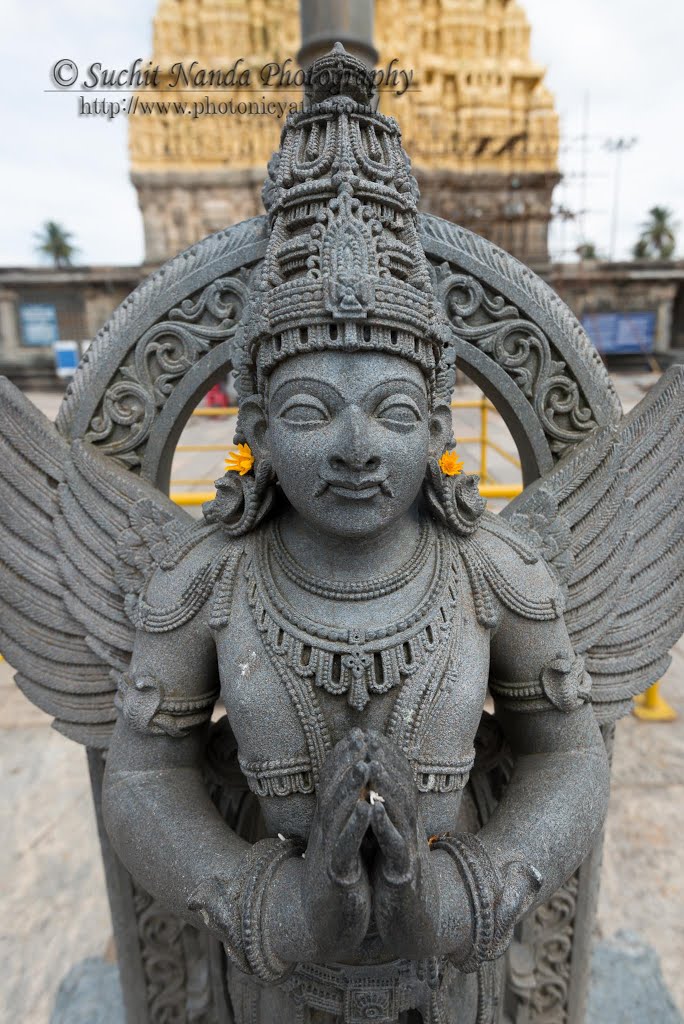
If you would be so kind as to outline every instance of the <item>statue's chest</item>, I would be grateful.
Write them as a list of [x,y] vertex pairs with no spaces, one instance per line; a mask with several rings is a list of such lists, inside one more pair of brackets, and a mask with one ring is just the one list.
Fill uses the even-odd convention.
[[324,762],[337,741],[355,726],[381,731],[393,739],[412,763],[418,788],[425,793],[445,794],[461,792],[473,762],[473,742],[485,698],[488,668],[488,635],[476,622],[458,560],[453,560],[450,545],[442,544],[419,597],[390,615],[388,602],[370,601],[363,612],[332,615],[330,606],[320,607],[310,600],[301,608],[283,597],[257,550],[246,560],[233,594],[230,614],[216,633],[224,704],[237,740],[241,766],[251,788],[263,799],[314,794]]

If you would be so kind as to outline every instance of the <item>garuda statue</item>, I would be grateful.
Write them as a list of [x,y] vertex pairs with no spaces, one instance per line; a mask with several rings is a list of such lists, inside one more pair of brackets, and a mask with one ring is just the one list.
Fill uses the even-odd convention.
[[[6,381],[2,392],[1,643],[22,690],[74,737],[86,726],[108,749],[103,795],[104,822],[113,847],[141,890],[223,946],[228,1008],[236,1024],[356,1024],[363,1021],[473,1024],[497,1019],[498,963],[523,917],[548,901],[585,859],[600,834],[608,802],[609,770],[601,707],[620,707],[660,676],[683,625],[684,374],[672,371],[629,415],[592,428],[499,516],[488,514],[475,477],[462,472],[453,445],[450,405],[461,328],[475,336],[461,282],[461,317],[450,321],[437,297],[439,279],[420,242],[416,187],[395,121],[373,110],[370,72],[338,46],[312,68],[307,110],[289,117],[264,187],[266,251],[248,291],[234,346],[240,398],[236,456],[197,522],[101,442],[104,416],[84,441],[60,432]],[[205,767],[208,734],[219,753],[236,752],[243,789],[253,796],[238,815],[209,788]],[[482,300],[505,327],[509,309],[491,297]],[[168,352],[161,406],[177,368]],[[198,305],[180,305],[175,322],[192,320]],[[492,742],[507,753],[489,770]],[[226,717],[210,725],[219,700]]]

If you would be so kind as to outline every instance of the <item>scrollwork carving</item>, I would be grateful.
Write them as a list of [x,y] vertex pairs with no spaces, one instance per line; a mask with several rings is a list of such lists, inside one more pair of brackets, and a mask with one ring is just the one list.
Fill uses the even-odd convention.
[[571,963],[579,880],[577,872],[548,901],[537,909],[532,917],[526,945],[532,955],[526,970],[522,971],[514,963],[515,957],[509,956],[509,988],[527,1009],[526,1024],[568,1024],[569,1018],[568,1000],[571,970]]
[[185,299],[164,318],[143,333],[107,388],[91,421],[86,439],[133,469],[140,465],[145,444],[157,415],[179,382],[197,361],[216,345],[235,338],[248,294],[249,271],[242,267],[237,273],[212,282],[199,293]]
[[580,369],[582,389],[597,418],[603,423],[619,421],[622,415],[620,400],[598,352],[591,342],[582,326],[556,292],[528,267],[484,238],[464,228],[435,216],[423,214],[420,219],[422,242],[430,262],[435,269],[448,260],[456,264],[456,273],[469,273],[497,292],[505,292],[530,319],[541,326],[557,352],[567,353],[580,358],[575,370]]
[[185,1021],[185,988],[186,974],[182,943],[179,937],[183,926],[178,916],[164,912],[146,892],[134,885],[134,900],[146,987],[150,1020],[156,1024],[166,1024],[170,1021]]
[[147,1001],[148,1024],[219,1024],[207,961],[206,938],[174,914],[166,911],[145,891],[133,883],[133,895]]
[[597,427],[597,423],[575,379],[564,361],[557,358],[548,338],[539,326],[523,316],[518,309],[470,275],[456,271],[446,262],[434,268],[436,287],[452,330],[458,338],[477,347],[495,361],[515,382],[532,406],[548,439],[552,451],[557,457]]

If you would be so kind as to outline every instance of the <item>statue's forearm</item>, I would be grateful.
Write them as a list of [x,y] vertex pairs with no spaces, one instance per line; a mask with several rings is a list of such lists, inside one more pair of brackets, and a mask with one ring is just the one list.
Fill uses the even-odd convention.
[[522,860],[536,868],[543,878],[537,901],[541,902],[552,894],[579,865],[589,852],[601,828],[607,810],[609,790],[609,770],[605,748],[601,747],[577,751],[520,756],[505,795],[489,822],[478,835],[496,862],[501,865],[513,860]]
[[[441,838],[433,845],[434,852],[448,854],[448,864],[442,859],[440,892],[441,952],[471,948],[471,969],[484,959],[492,959],[504,952],[516,921],[533,906],[547,900],[584,860],[598,836],[607,810],[609,790],[609,766],[606,751],[589,707],[558,728],[563,720],[550,716],[522,728],[527,743],[515,743],[518,722],[509,721],[509,737],[518,749],[514,774],[491,819],[475,837],[464,834]],[[464,914],[472,923],[472,933],[465,948],[460,933]]]
[[178,752],[170,745],[179,743],[165,738],[137,737],[122,728],[115,736],[109,754],[103,794],[103,809],[108,832],[118,855],[136,880],[149,892],[187,920],[198,923],[200,918],[188,909],[188,899],[199,884],[216,875],[229,879],[249,845],[237,836],[222,819],[210,798],[195,759],[192,741],[183,741]]

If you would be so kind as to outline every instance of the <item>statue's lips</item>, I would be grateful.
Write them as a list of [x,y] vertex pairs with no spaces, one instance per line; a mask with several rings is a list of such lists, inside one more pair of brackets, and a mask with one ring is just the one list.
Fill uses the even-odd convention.
[[386,487],[385,479],[376,479],[355,481],[343,480],[335,480],[325,479],[326,488],[331,490],[335,495],[352,500],[365,500],[373,497]]

